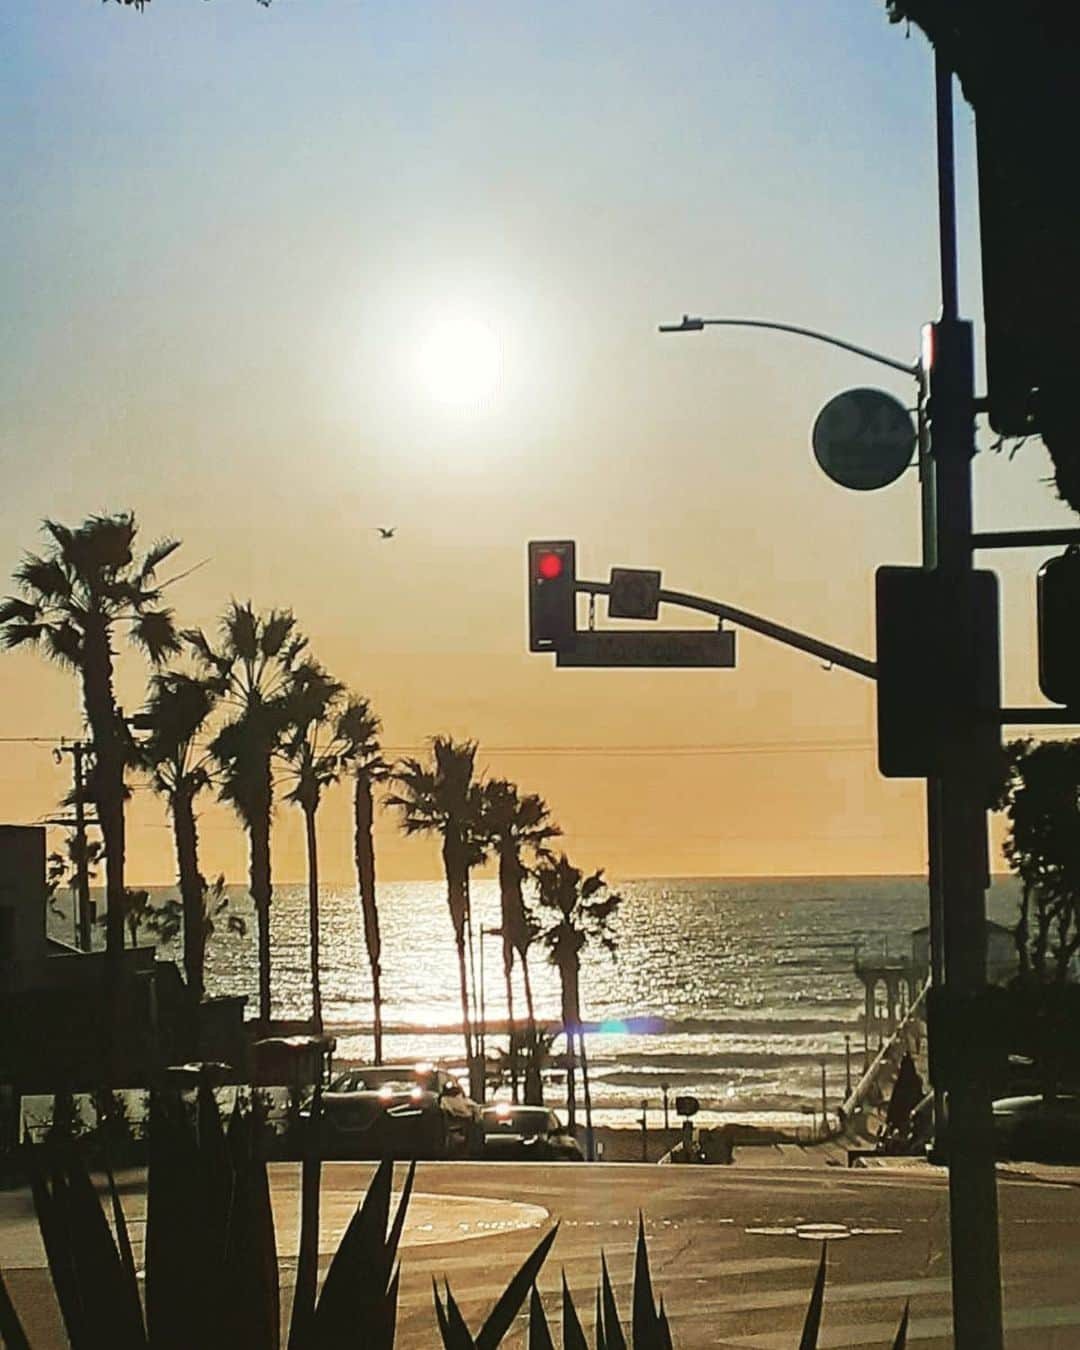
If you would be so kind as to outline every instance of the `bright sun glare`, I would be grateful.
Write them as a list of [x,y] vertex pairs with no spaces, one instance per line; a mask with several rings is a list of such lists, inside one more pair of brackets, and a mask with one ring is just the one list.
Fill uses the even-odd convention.
[[439,402],[462,407],[486,403],[495,392],[501,373],[501,353],[499,343],[491,329],[480,321],[467,319],[443,320],[431,328],[422,341],[419,351],[419,369],[421,378],[428,391]]

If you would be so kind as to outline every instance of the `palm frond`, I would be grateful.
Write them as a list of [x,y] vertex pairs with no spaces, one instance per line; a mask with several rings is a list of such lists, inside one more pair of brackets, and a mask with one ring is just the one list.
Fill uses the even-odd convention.
[[168,538],[164,538],[154,543],[145,556],[136,578],[141,585],[153,580],[159,566],[181,546],[181,541]]
[[29,643],[34,644],[40,642],[46,630],[45,625],[38,623],[27,623],[16,621],[10,621],[4,627],[0,635],[0,643],[6,649],[10,650]]
[[28,553],[15,570],[14,578],[19,586],[46,604],[57,604],[69,599],[72,593],[71,579],[59,561],[54,558],[45,559]]
[[177,654],[181,649],[182,644],[174,622],[172,609],[155,610],[138,613],[131,625],[131,637],[143,649],[154,664],[158,665],[169,656]]

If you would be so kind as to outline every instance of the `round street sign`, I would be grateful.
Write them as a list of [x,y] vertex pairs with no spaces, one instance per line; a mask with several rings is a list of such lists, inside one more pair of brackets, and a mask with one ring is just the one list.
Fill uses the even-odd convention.
[[911,462],[916,442],[916,431],[910,415],[898,399],[880,390],[859,387],[834,396],[819,412],[812,431],[812,447],[819,465],[832,480],[843,486],[857,490],[873,490],[893,483]]

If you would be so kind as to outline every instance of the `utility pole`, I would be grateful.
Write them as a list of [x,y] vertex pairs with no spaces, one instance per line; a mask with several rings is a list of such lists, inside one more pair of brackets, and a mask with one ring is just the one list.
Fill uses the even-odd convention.
[[987,786],[980,771],[979,722],[979,679],[972,651],[985,635],[974,632],[967,585],[973,569],[971,462],[975,453],[973,325],[958,316],[952,89],[952,71],[937,51],[935,66],[942,311],[934,331],[935,345],[930,377],[930,446],[933,501],[923,503],[933,525],[933,548],[927,539],[927,558],[945,582],[947,648],[926,654],[940,669],[954,715],[945,718],[939,772],[928,781],[928,833],[931,868],[931,928],[934,971],[943,970],[944,983],[935,994],[930,1041],[945,1045],[940,1063],[946,1092],[954,1339],[957,1350],[1001,1350],[1003,1343],[998,1222],[990,1090],[978,1046],[987,1029],[980,1024],[979,1011],[986,984]]
[[75,816],[73,821],[53,821],[48,823],[63,824],[74,829],[75,839],[74,860],[76,872],[75,889],[76,893],[78,945],[83,951],[90,952],[93,915],[93,905],[90,897],[87,822],[85,807],[85,779],[84,760],[89,751],[88,743],[80,739],[61,743],[56,758],[68,753],[72,756],[74,785],[73,800]]

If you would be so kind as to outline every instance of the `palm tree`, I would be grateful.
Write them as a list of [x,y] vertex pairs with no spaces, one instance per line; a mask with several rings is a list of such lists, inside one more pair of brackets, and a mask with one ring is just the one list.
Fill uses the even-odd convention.
[[220,642],[216,648],[201,630],[190,630],[184,634],[211,690],[226,710],[228,719],[211,742],[210,752],[220,772],[219,798],[231,804],[247,831],[249,842],[249,885],[256,912],[258,935],[259,1018],[267,1024],[271,1013],[270,947],[269,918],[272,893],[270,838],[274,788],[271,765],[287,731],[290,678],[308,641],[298,632],[294,615],[287,610],[256,614],[251,603],[232,601],[220,622]]
[[522,881],[526,874],[523,855],[527,850],[536,858],[546,856],[546,844],[562,832],[552,821],[547,804],[536,793],[520,797],[517,786],[504,778],[485,782],[483,789],[483,830],[497,853],[500,889],[502,952],[510,1032],[510,1065],[512,1100],[518,1102],[518,1075],[512,980],[515,953],[521,961],[526,983],[528,1023],[527,1030],[531,1042],[535,1034],[535,1015],[528,978],[527,951],[536,931],[529,922],[522,891]]
[[484,850],[480,833],[482,789],[473,776],[477,746],[475,741],[456,742],[450,737],[435,736],[430,740],[431,762],[427,765],[414,758],[404,758],[392,776],[400,790],[387,796],[387,804],[401,811],[401,827],[406,834],[434,833],[442,836],[442,856],[447,885],[447,898],[457,949],[463,1033],[472,1095],[481,1099],[484,1091],[483,1064],[478,1064],[474,1047],[466,956],[467,937],[471,934],[469,880],[471,868],[483,860]]
[[152,789],[166,799],[172,819],[179,889],[183,913],[183,959],[189,994],[195,1007],[203,1000],[204,988],[206,881],[200,870],[194,799],[212,783],[210,753],[197,747],[196,740],[204,730],[215,703],[215,695],[205,682],[178,672],[166,672],[153,677],[145,709],[132,720],[135,726],[150,733],[139,745],[139,759],[149,773]]
[[107,954],[114,972],[124,947],[125,885],[125,769],[131,757],[131,739],[115,697],[113,634],[122,627],[155,665],[180,649],[172,613],[162,602],[163,586],[155,581],[158,567],[179,547],[179,541],[164,539],[153,544],[141,561],[133,551],[138,528],[132,512],[90,517],[75,529],[47,520],[43,527],[49,542],[44,555],[26,554],[13,575],[22,597],[8,597],[0,606],[0,639],[6,649],[32,643],[80,677],[86,719],[91,732],[95,765],[89,784],[105,847]]
[[285,799],[300,806],[304,815],[308,873],[308,895],[313,1027],[321,1035],[323,1025],[319,960],[318,859],[316,817],[325,789],[338,781],[341,770],[340,757],[334,737],[335,712],[345,689],[314,661],[306,660],[293,672],[287,702],[288,725],[283,746],[283,754],[290,767],[294,782]]
[[354,780],[354,854],[366,945],[372,978],[374,1064],[381,1065],[383,1056],[381,973],[381,938],[376,896],[375,860],[373,839],[374,787],[388,778],[391,769],[383,758],[378,737],[382,725],[365,698],[355,698],[350,700],[338,719],[336,733],[341,749],[341,761]]
[[559,971],[561,986],[562,1017],[568,1052],[568,1108],[571,1128],[576,1122],[575,1063],[574,1039],[576,1035],[581,1052],[587,1117],[591,1127],[591,1108],[580,1006],[580,954],[590,942],[596,942],[613,954],[617,948],[611,923],[623,897],[608,891],[601,869],[587,877],[562,854],[558,858],[541,864],[535,871],[540,905],[554,912],[554,922],[540,936],[548,949],[549,958]]

